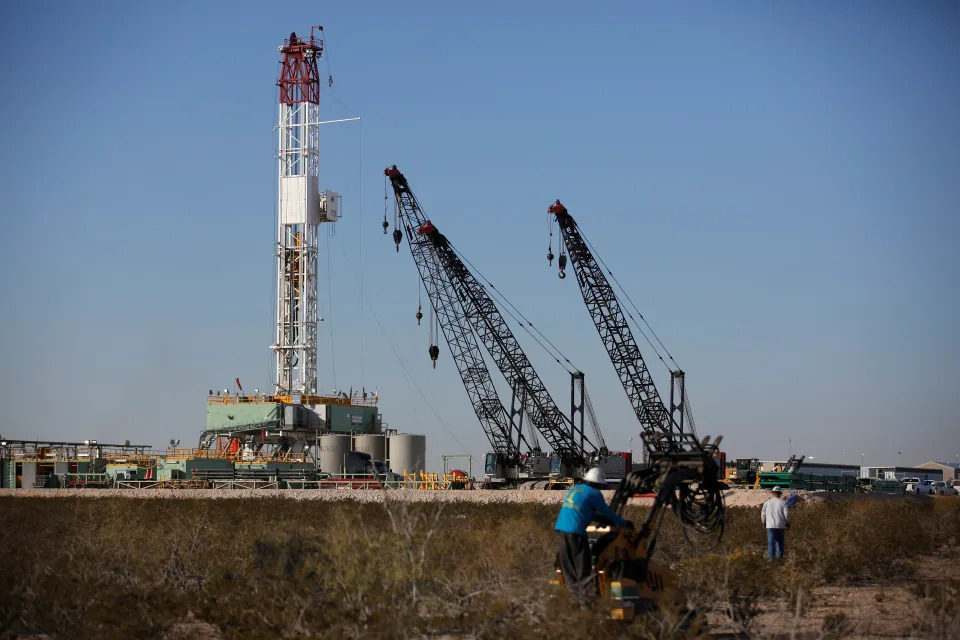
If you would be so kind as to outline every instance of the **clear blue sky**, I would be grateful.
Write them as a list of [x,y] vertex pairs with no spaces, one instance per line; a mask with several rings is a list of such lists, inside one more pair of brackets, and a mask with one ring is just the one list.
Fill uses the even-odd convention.
[[[730,455],[784,458],[791,449],[831,462],[916,463],[960,455],[958,242],[960,231],[960,8],[955,2],[794,3],[515,3],[292,3],[286,12],[273,3],[3,3],[0,9],[2,244],[0,248],[0,432],[9,437],[193,442],[203,426],[205,392],[240,378],[246,388],[268,389],[272,379],[272,270],[276,48],[289,33],[324,23],[336,97],[364,120],[323,129],[321,184],[344,193],[346,215],[329,244],[331,305],[321,282],[320,385],[378,389],[389,426],[428,435],[430,467],[445,453],[473,453],[476,472],[487,447],[445,346],[436,370],[429,368],[427,326],[416,326],[417,279],[409,251],[382,234],[384,166],[398,163],[433,220],[585,373],[609,444],[625,448],[637,425],[571,278],[561,282],[546,264],[548,204],[561,197],[687,373],[697,423],[703,433],[724,434]],[[530,355],[559,400],[568,397],[565,373],[528,340]],[[327,93],[321,109],[329,119],[351,115]],[[658,364],[655,379],[666,392],[667,372]]]

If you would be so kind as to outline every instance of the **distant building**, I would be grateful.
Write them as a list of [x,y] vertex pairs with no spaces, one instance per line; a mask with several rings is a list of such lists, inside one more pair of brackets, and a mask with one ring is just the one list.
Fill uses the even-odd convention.
[[941,479],[947,482],[960,478],[960,464],[953,462],[929,462],[918,465],[919,468],[928,469],[942,470],[942,477]]
[[[921,465],[917,467],[883,466],[865,466],[861,468],[861,477],[868,477],[884,479],[900,479],[906,477],[914,477],[924,480],[930,480],[935,481],[944,479],[944,472],[942,468],[932,468],[925,465]],[[938,463],[926,463],[936,465]]]

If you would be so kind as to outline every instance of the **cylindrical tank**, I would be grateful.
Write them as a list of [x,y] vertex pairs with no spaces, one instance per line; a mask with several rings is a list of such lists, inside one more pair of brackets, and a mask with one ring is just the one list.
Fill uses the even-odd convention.
[[351,437],[347,434],[329,434],[320,436],[319,443],[319,455],[320,471],[335,474],[340,473],[344,463],[345,456],[351,449]]
[[356,434],[354,438],[353,450],[370,454],[373,459],[383,461],[386,457],[386,445],[385,436],[381,434]]
[[418,434],[393,434],[388,437],[387,443],[389,466],[392,471],[399,474],[408,473],[413,473],[425,470],[426,448],[426,436]]

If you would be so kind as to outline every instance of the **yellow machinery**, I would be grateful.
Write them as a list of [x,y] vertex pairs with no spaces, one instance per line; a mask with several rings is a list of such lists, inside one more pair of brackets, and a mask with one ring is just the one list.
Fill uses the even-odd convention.
[[[680,610],[686,607],[686,598],[670,570],[651,561],[662,522],[667,511],[671,510],[678,516],[685,537],[691,541],[691,534],[708,536],[718,541],[722,537],[725,521],[722,491],[727,486],[718,480],[719,470],[711,448],[715,449],[717,443],[706,446],[700,451],[654,453],[649,468],[633,472],[623,479],[611,501],[610,507],[620,515],[630,497],[637,494],[655,493],[654,504],[640,528],[609,526],[588,528],[598,595],[615,601],[610,615],[615,619],[631,620],[637,615],[654,608],[666,607]],[[558,588],[564,586],[562,574],[558,566],[552,584]]]
[[758,480],[759,468],[759,460],[755,458],[737,458],[733,467],[727,469],[725,479],[730,484],[740,486],[754,486]]

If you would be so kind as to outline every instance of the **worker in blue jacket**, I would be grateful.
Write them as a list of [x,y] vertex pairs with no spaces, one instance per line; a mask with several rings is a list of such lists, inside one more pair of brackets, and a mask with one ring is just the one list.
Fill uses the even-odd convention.
[[589,544],[586,533],[586,527],[599,517],[617,526],[629,525],[628,521],[616,514],[606,503],[600,490],[606,486],[606,477],[600,468],[592,468],[583,476],[584,483],[573,486],[566,495],[555,525],[555,529],[560,537],[558,558],[565,585],[576,598],[589,600],[595,592],[591,587],[593,569]]

